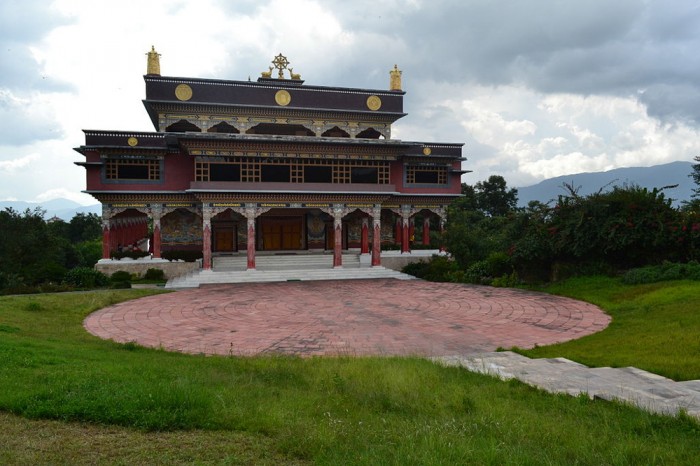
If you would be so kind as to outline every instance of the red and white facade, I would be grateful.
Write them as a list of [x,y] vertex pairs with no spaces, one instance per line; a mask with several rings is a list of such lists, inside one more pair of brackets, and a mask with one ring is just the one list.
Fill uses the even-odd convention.
[[103,204],[103,257],[107,260],[120,245],[130,244],[146,236],[151,225],[153,258],[172,250],[201,251],[203,269],[211,268],[213,254],[246,254],[249,269],[254,269],[256,254],[267,251],[332,253],[332,266],[342,266],[342,251],[348,249],[371,255],[371,265],[380,265],[382,248],[392,244],[407,253],[413,244],[430,244],[432,231],[442,228],[448,203],[460,195],[462,144],[410,142],[391,139],[391,125],[404,115],[399,70],[392,71],[392,90],[360,89],[305,85],[298,75],[283,76],[286,66],[280,66],[278,78],[267,72],[255,82],[165,77],[148,68],[145,105],[155,128],[155,132],[85,131],[85,144],[76,149],[85,157],[87,191]]

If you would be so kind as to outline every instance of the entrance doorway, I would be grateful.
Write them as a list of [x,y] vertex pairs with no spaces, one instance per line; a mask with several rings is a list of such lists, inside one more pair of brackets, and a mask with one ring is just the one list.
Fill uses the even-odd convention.
[[238,250],[237,245],[237,225],[234,224],[228,223],[217,224],[213,224],[212,240],[212,251],[221,253],[226,252],[235,252]]
[[303,235],[303,224],[304,216],[295,217],[262,217],[260,220],[262,242],[260,250],[270,251],[279,250],[299,250],[304,249]]

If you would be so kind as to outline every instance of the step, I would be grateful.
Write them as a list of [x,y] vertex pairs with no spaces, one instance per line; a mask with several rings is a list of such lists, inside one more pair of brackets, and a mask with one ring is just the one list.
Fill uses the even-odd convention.
[[[316,269],[329,269],[333,268],[333,256],[329,254],[302,254],[296,255],[260,255],[255,258],[256,270],[293,270]],[[247,257],[243,255],[238,256],[218,256],[213,258],[213,271],[243,271],[247,269]],[[360,259],[358,254],[344,254],[342,257],[342,266],[345,268],[360,268]]]
[[510,351],[464,356],[455,356],[432,359],[445,365],[460,366],[472,371],[493,375],[503,379],[515,378],[529,384],[554,393],[567,393],[573,395],[584,393],[593,398],[618,401],[635,405],[646,410],[667,415],[675,415],[682,410],[695,417],[700,417],[700,381],[675,382],[664,377],[632,367],[618,368],[603,367],[599,368],[590,368],[563,358],[541,359],[530,359]]
[[280,270],[210,271],[201,271],[167,281],[166,288],[192,288],[207,284],[244,283],[289,281],[332,280],[365,279],[393,278],[405,280],[415,279],[415,277],[382,267],[370,267],[366,268],[343,268]]

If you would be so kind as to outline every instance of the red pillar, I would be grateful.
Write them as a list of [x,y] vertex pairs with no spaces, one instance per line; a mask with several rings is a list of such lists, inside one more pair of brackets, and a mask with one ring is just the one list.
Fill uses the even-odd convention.
[[255,241],[256,237],[255,218],[248,218],[247,223],[247,269],[252,270],[256,269],[255,258]]
[[365,254],[369,253],[369,242],[368,229],[369,231],[368,222],[368,218],[364,217],[362,220],[361,241],[361,254]]
[[334,220],[334,244],[333,263],[333,267],[342,267],[342,219],[336,217]]
[[427,215],[423,221],[422,240],[422,244],[426,246],[430,245],[430,219]]
[[212,265],[211,262],[212,257],[211,240],[211,231],[209,222],[206,220],[203,229],[203,269],[210,270]]
[[409,218],[402,218],[402,239],[401,252],[406,253],[410,252],[409,233]]
[[440,232],[440,244],[439,248],[440,252],[444,252],[445,250],[444,244],[442,243],[444,234],[444,222],[441,217],[439,222]]
[[110,259],[111,255],[111,238],[109,221],[103,223],[103,227],[102,250],[102,259]]
[[158,219],[154,221],[153,240],[152,250],[153,248],[153,258],[161,258],[161,237],[160,220]]
[[380,256],[381,252],[381,228],[379,215],[373,219],[373,232],[372,253],[371,266],[381,266],[381,260]]

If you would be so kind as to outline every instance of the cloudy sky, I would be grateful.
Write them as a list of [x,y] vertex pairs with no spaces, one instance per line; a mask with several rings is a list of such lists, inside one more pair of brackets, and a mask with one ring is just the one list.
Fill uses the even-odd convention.
[[405,0],[161,0],[108,2],[99,0],[5,0],[0,3],[0,199],[41,201],[63,196],[89,205],[95,201],[80,192],[84,187],[84,169],[73,164],[83,157],[72,149],[84,143],[83,129],[153,131],[142,104],[147,52],[153,44],[161,55],[162,75],[243,80],[259,76],[276,54],[283,53],[308,84],[388,89],[388,71],[396,64],[403,70],[404,110],[409,114],[394,126],[395,139],[464,143],[465,168],[475,171],[462,179],[471,184],[499,173],[512,186],[526,186],[553,176],[631,166],[648,166],[679,160],[689,161],[700,152],[700,9],[698,1],[674,0]]

